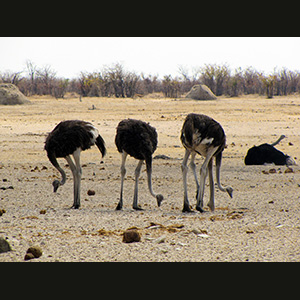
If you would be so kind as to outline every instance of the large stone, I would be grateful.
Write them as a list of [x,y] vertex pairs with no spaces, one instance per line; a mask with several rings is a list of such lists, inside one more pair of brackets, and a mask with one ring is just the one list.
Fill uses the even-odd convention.
[[9,243],[8,244],[7,240],[1,237],[0,238],[0,253],[2,253],[7,252],[12,250]]
[[31,102],[25,97],[23,93],[21,93],[19,89],[14,84],[6,83],[1,83],[0,86],[0,105],[12,105],[29,103]]

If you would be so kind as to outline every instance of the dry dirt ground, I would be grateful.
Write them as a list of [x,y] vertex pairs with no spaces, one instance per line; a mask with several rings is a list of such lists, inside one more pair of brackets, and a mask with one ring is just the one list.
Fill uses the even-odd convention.
[[[221,98],[211,101],[199,101],[143,98],[138,99],[84,98],[81,103],[78,99],[59,100],[42,98],[31,98],[31,104],[19,106],[0,106],[0,208],[6,211],[0,218],[0,236],[7,239],[13,250],[0,255],[0,261],[23,261],[27,249],[33,245],[40,246],[43,252],[42,256],[29,262],[46,261],[53,262],[72,261],[176,261],[300,261],[300,166],[293,166],[293,173],[285,173],[287,166],[245,166],[243,160],[248,148],[265,142],[272,143],[282,134],[288,136],[276,148],[300,160],[300,97],[293,96],[268,99],[261,97]],[[221,123],[226,133],[228,147],[224,150],[221,174],[221,183],[234,187],[233,200],[216,188],[215,199],[216,211],[210,212],[207,206],[205,213],[182,213],[183,195],[181,164],[184,151],[179,138],[182,123],[187,114],[192,112],[207,114]],[[83,168],[81,192],[81,206],[79,210],[70,209],[73,201],[73,182],[70,170],[63,159],[58,160],[66,170],[68,181],[55,195],[52,190],[52,181],[60,175],[50,163],[43,148],[46,135],[59,121],[67,119],[81,119],[92,122],[99,130],[106,142],[108,153],[101,164],[101,154],[96,147],[81,153]],[[162,154],[169,156],[169,160],[157,159],[153,160],[153,188],[155,192],[163,194],[166,199],[159,208],[147,189],[145,165],[142,170],[139,186],[139,203],[144,211],[132,210],[134,183],[134,170],[137,163],[132,157],[127,159],[127,172],[124,187],[124,207],[122,211],[115,210],[119,198],[121,157],[114,144],[115,130],[119,121],[127,117],[145,120],[157,129],[159,142],[155,155]],[[128,244],[122,242],[122,233],[129,227],[136,227],[142,236],[140,242]],[[188,187],[190,203],[195,209],[195,186],[191,170],[188,172]],[[198,157],[196,161],[198,173],[203,159]],[[207,182],[204,203],[208,201],[209,188]],[[88,189],[96,190],[94,196],[87,196]],[[273,167],[276,173],[268,173]],[[91,110],[93,104],[96,109]]]

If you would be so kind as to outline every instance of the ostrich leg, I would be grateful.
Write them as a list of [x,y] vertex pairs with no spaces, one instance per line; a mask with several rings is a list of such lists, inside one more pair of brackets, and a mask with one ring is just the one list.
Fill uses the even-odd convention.
[[125,164],[126,160],[128,154],[124,151],[122,152],[122,156],[121,173],[121,183],[120,198],[119,202],[116,208],[116,210],[121,210],[123,206],[123,187],[124,179],[126,172]]
[[183,178],[184,194],[184,204],[182,212],[192,212],[189,205],[187,187],[187,174],[188,170],[187,163],[189,157],[191,153],[190,151],[186,149],[182,164],[181,166]]
[[69,156],[67,156],[65,157],[69,165],[73,175],[73,183],[74,197],[73,206],[70,208],[73,208],[78,209],[80,206],[80,190],[81,172],[81,168],[79,164],[79,170],[77,167],[78,163],[81,163],[78,161],[79,157],[78,156],[75,160],[76,155],[80,156],[80,153],[75,155],[73,154],[76,165],[74,163],[71,157]]
[[196,152],[192,152],[191,157],[191,161],[189,165],[193,172],[196,184],[197,191],[196,192],[196,199],[198,199],[199,190],[200,186],[198,180],[196,170],[196,165],[194,161],[196,154]]
[[216,151],[217,151],[218,147],[212,147],[207,150],[207,154],[204,162],[200,170],[200,191],[199,191],[197,200],[196,209],[201,212],[204,212],[203,207],[203,199],[204,195],[205,181],[207,176],[207,172],[208,166],[209,163]]
[[138,206],[138,183],[141,169],[143,162],[143,160],[140,160],[135,170],[135,183],[134,194],[133,205],[133,209],[138,210],[143,210],[142,208]]
[[80,197],[81,183],[81,179],[82,171],[80,163],[80,149],[78,149],[73,153],[74,161],[75,159],[76,169],[75,174],[76,180],[73,182],[75,183],[74,188],[74,202],[73,207],[75,208],[79,208],[80,206]]
[[208,205],[212,212],[213,211],[214,211],[215,206],[214,203],[214,187],[213,170],[213,157],[208,164],[209,177],[210,193],[210,199],[208,203]]

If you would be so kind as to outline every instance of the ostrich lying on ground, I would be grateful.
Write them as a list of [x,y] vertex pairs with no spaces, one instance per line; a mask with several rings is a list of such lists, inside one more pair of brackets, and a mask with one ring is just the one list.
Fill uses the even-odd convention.
[[[214,209],[214,191],[213,168],[213,157],[216,157],[216,177],[218,186],[221,191],[228,193],[232,199],[233,187],[223,187],[220,182],[220,172],[222,155],[222,151],[224,150],[226,139],[224,131],[220,124],[211,118],[207,116],[199,114],[189,114],[186,118],[183,125],[181,133],[181,141],[186,150],[182,165],[184,192],[184,201],[183,212],[191,212],[188,199],[187,186],[187,170],[188,172],[187,162],[190,155],[191,155],[191,159],[190,166],[194,174],[197,187],[197,200],[196,209],[201,212],[203,212],[203,201],[205,182],[207,175],[207,169],[209,174],[210,194],[210,199],[208,203],[209,208],[213,211]],[[198,182],[196,171],[196,167],[194,160],[197,153],[205,157],[204,162],[200,170],[200,185]]]
[[274,147],[276,145],[286,136],[282,135],[281,135],[277,141],[272,144],[271,145],[266,143],[258,146],[255,146],[249,149],[246,156],[244,160],[246,166],[247,165],[261,165],[269,163],[273,163],[276,165],[294,165],[297,163],[290,156],[286,155]]
[[[82,170],[80,164],[80,152],[90,148],[91,146],[96,144],[100,151],[103,157],[106,152],[105,144],[103,139],[99,134],[98,130],[90,123],[79,120],[69,120],[60,122],[47,137],[45,143],[45,148],[48,157],[53,166],[62,174],[62,181],[56,180],[53,181],[54,192],[56,192],[59,186],[63,185],[66,181],[66,175],[63,169],[59,165],[56,158],[60,158],[62,157],[66,159],[72,171],[74,183],[74,202],[72,208],[76,209],[80,207],[80,186]],[[70,156],[73,155],[75,162],[75,164]]]
[[148,187],[151,195],[157,199],[157,204],[159,207],[164,197],[160,194],[154,194],[152,187],[151,172],[152,174],[152,155],[156,149],[157,145],[157,132],[153,127],[143,121],[131,119],[127,119],[120,122],[117,127],[117,131],[115,139],[115,143],[119,152],[122,154],[121,177],[121,184],[120,199],[116,209],[121,210],[123,206],[123,184],[126,171],[125,166],[125,162],[128,154],[134,158],[139,160],[138,164],[135,170],[135,185],[133,203],[133,208],[136,210],[141,210],[140,206],[138,206],[138,180],[143,162],[145,159],[148,179]]

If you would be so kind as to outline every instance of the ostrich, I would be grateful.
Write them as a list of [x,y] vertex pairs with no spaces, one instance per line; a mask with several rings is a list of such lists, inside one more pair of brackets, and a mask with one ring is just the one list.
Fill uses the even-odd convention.
[[281,135],[278,140],[270,145],[270,144],[265,143],[258,146],[255,146],[249,149],[246,156],[244,160],[246,166],[247,165],[262,165],[268,163],[273,163],[276,165],[295,165],[296,163],[293,158],[276,149],[274,146],[276,146],[281,140],[285,138],[285,135]]
[[133,203],[133,209],[138,210],[143,210],[138,204],[138,180],[143,162],[145,159],[148,179],[148,187],[151,195],[156,198],[159,207],[164,197],[160,194],[155,194],[152,189],[151,177],[152,171],[152,155],[157,147],[157,134],[156,129],[143,121],[131,119],[125,119],[118,124],[117,131],[115,139],[115,143],[119,152],[122,154],[121,175],[121,183],[120,200],[115,210],[121,210],[123,206],[123,186],[124,178],[126,173],[125,162],[128,154],[138,160],[139,160],[138,164],[135,170],[135,185]]
[[[216,177],[218,186],[221,191],[228,193],[232,199],[233,187],[223,187],[220,182],[220,172],[222,156],[222,152],[225,146],[226,138],[224,131],[221,125],[211,118],[205,115],[192,113],[187,116],[184,122],[181,132],[181,141],[186,150],[181,167],[183,175],[184,195],[184,201],[183,212],[192,212],[189,205],[187,190],[187,173],[188,169],[187,164],[189,156],[191,155],[191,159],[190,166],[193,172],[197,187],[197,192],[196,196],[197,200],[196,209],[201,212],[204,212],[203,207],[203,201],[205,182],[208,169],[210,189],[210,199],[208,203],[209,208],[213,211],[214,209],[214,193],[213,166],[212,161],[214,156],[216,159]],[[202,165],[200,171],[200,185],[198,182],[196,171],[196,167],[194,160],[197,153],[205,157],[204,163]]]
[[[80,153],[85,150],[96,144],[100,151],[103,158],[106,153],[105,143],[103,139],[99,134],[98,130],[91,123],[79,120],[67,120],[59,123],[47,137],[45,143],[45,148],[48,157],[53,166],[59,171],[62,177],[62,181],[56,180],[53,181],[54,192],[56,192],[59,186],[63,185],[66,181],[66,175],[63,169],[59,165],[56,158],[65,158],[70,166],[73,175],[74,185],[74,200],[72,208],[78,209],[80,206],[80,186],[82,170],[80,164]],[[71,154],[74,157],[75,165],[72,159]]]

